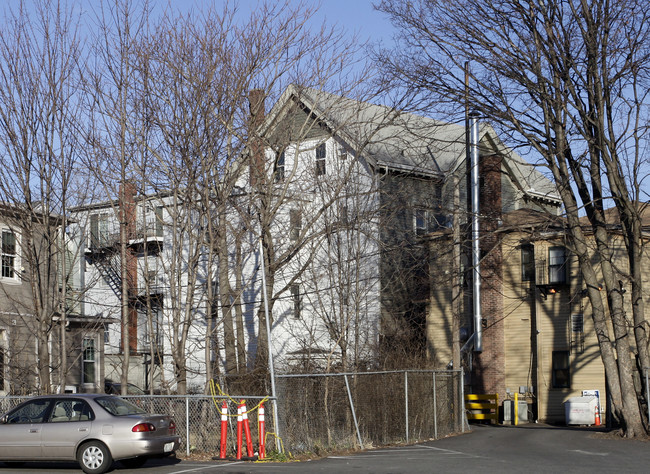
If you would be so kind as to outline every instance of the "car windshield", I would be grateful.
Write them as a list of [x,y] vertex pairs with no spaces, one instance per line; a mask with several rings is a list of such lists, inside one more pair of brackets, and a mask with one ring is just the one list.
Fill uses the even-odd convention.
[[121,398],[113,396],[96,398],[95,401],[110,414],[117,416],[122,416],[138,414],[146,414],[146,411],[145,411],[133,404]]

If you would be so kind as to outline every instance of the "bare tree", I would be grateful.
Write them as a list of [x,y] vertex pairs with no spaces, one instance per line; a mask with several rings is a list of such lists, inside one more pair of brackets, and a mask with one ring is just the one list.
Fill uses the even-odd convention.
[[149,4],[116,0],[102,3],[96,13],[97,23],[91,54],[95,61],[90,63],[85,72],[85,90],[91,98],[89,114],[92,128],[86,137],[89,152],[84,162],[100,182],[105,199],[116,198],[112,202],[113,215],[119,222],[119,264],[120,281],[122,352],[121,383],[122,394],[126,394],[131,351],[137,350],[137,304],[137,267],[134,253],[127,242],[135,236],[135,194],[145,189],[132,181],[136,171],[135,163],[143,154],[140,125],[142,106],[142,94],[146,92],[137,65],[139,38],[146,33],[149,10]]
[[[648,136],[644,112],[648,99],[648,13],[642,1],[606,1],[499,2],[422,0],[413,2],[385,0],[377,8],[388,15],[399,30],[400,49],[378,55],[389,79],[405,91],[415,109],[446,114],[453,120],[460,117],[465,106],[464,63],[469,60],[471,71],[469,106],[493,122],[512,145],[534,152],[552,174],[564,203],[572,249],[579,261],[588,292],[616,419],[623,425],[627,437],[645,433],[633,379],[639,368],[648,366],[647,323],[642,302],[641,253],[643,240],[640,225],[647,159],[643,156]],[[603,211],[610,199],[619,211],[628,253],[625,269],[614,268],[611,234]],[[621,280],[632,285],[634,323],[629,325],[625,320]],[[587,214],[597,246],[595,263],[591,256],[587,239],[579,220],[582,210]],[[601,274],[606,292],[598,292]]]
[[[3,239],[16,256],[3,264],[3,276],[17,279],[30,286],[30,291],[19,296],[14,293],[11,299],[11,309],[29,334],[36,339],[35,369],[29,365],[16,372],[16,383],[34,373],[38,390],[47,393],[51,390],[51,371],[58,369],[60,386],[63,391],[69,370],[67,363],[69,351],[65,329],[67,315],[76,305],[71,299],[81,297],[72,291],[70,264],[79,257],[66,254],[67,241],[64,232],[69,207],[84,197],[79,194],[80,168],[76,165],[80,154],[79,132],[82,122],[81,114],[83,99],[79,93],[79,63],[83,55],[77,26],[78,14],[56,1],[38,1],[30,15],[22,2],[5,12],[2,38],[0,44],[0,143],[2,160],[0,186],[1,200],[6,206],[9,232]],[[53,336],[59,337],[60,354],[51,353],[49,340]],[[16,353],[16,360],[25,355]],[[29,390],[29,382],[23,388]]]
[[[326,29],[313,33],[306,28],[315,11],[303,5],[295,6],[262,4],[243,21],[230,5],[219,11],[213,9],[187,16],[170,16],[160,23],[155,39],[143,55],[150,58],[148,67],[151,118],[159,146],[150,146],[157,162],[155,176],[161,189],[176,189],[183,212],[174,214],[173,226],[187,225],[188,236],[177,249],[177,271],[198,266],[194,277],[180,285],[177,302],[184,301],[188,309],[200,303],[203,317],[207,315],[206,354],[215,349],[223,350],[226,374],[245,373],[251,366],[251,354],[247,349],[250,331],[244,320],[243,293],[252,284],[242,272],[258,251],[257,239],[250,240],[250,231],[259,225],[259,216],[263,215],[264,226],[269,226],[277,209],[268,209],[264,190],[254,195],[243,193],[249,168],[245,161],[256,153],[263,155],[277,145],[277,138],[262,137],[260,129],[265,122],[262,98],[275,99],[293,81],[323,86],[339,71],[350,50],[336,31]],[[196,312],[180,312],[178,308],[168,313],[178,330],[172,329],[174,361],[178,375],[187,364],[183,331],[198,323]],[[269,190],[273,181],[261,177],[272,174],[272,163],[263,158],[256,189]],[[273,276],[292,256],[288,250],[279,260],[271,259],[269,288],[273,288]],[[265,354],[266,338],[263,317],[256,338],[259,354]],[[223,334],[219,348],[214,347],[217,333]],[[215,317],[216,306],[222,311]]]

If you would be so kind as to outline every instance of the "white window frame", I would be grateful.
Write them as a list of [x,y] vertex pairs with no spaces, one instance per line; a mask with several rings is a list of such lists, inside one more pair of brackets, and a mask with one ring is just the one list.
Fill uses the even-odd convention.
[[416,235],[426,235],[429,231],[429,213],[426,209],[420,208],[415,208],[414,210],[413,219],[414,231]]
[[567,283],[568,275],[568,266],[569,258],[567,249],[563,246],[553,246],[548,248],[548,283],[551,284],[561,285]]
[[[84,386],[91,387],[95,387],[99,378],[98,376],[99,366],[97,357],[99,353],[97,339],[95,336],[85,336],[82,338],[81,353],[81,381]],[[94,380],[90,382],[86,380],[86,365],[92,362],[93,368]],[[92,341],[93,355],[92,359],[86,359],[86,341]]]
[[[6,227],[1,227],[0,246],[0,254],[2,258],[0,264],[3,268],[0,272],[0,280],[7,282],[13,282],[20,283],[20,279],[19,275],[21,270],[20,245],[20,235],[15,232],[11,229]],[[5,234],[10,234],[14,236],[14,254],[5,254],[4,239]],[[12,271],[13,272],[12,276],[3,276],[4,266],[4,261],[5,257],[13,258]]]

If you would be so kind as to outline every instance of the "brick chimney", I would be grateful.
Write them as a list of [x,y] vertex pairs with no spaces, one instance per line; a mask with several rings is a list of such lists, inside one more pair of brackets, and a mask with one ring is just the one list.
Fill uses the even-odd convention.
[[265,92],[261,89],[254,89],[249,92],[250,119],[249,128],[250,151],[249,174],[250,183],[253,187],[264,184],[265,176],[265,154],[263,142],[259,134],[260,130],[265,118]]
[[500,397],[505,396],[505,335],[503,313],[503,291],[502,286],[503,258],[499,235],[496,231],[500,224],[502,216],[502,157],[498,155],[480,156],[479,163],[479,173],[481,177],[480,192],[480,246],[482,258],[481,263],[481,310],[484,323],[483,336],[483,351],[476,354],[475,371],[479,393],[499,393]]
[[[137,267],[137,257],[131,247],[127,246],[126,253],[126,274],[128,289],[127,293],[128,297],[129,327],[129,339],[128,344],[130,353],[137,353],[137,341],[138,317],[136,304],[138,296]],[[136,204],[135,200],[136,192],[136,185],[131,181],[126,181],[120,185],[119,196],[120,202],[119,204],[120,220],[125,222],[126,227],[125,231],[127,242],[136,237]],[[124,335],[124,321],[122,321],[122,345],[125,346]]]

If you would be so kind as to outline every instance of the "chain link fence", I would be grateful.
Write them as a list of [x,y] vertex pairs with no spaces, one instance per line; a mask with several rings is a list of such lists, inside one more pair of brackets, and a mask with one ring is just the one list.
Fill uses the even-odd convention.
[[[394,371],[365,373],[280,375],[276,377],[278,421],[283,449],[293,454],[308,452],[319,454],[340,449],[356,449],[388,444],[441,438],[465,430],[461,371]],[[277,431],[273,425],[275,405],[269,397],[257,396],[208,396],[196,395],[178,396],[123,396],[150,413],[163,413],[172,415],[182,440],[180,452],[188,455],[194,452],[218,454],[221,434],[221,410],[224,400],[228,405],[228,455],[232,455],[235,447],[238,403],[245,399],[254,450],[258,450],[259,441],[258,428],[259,405],[264,401],[267,453],[281,448],[275,436]],[[3,414],[30,397],[7,396],[0,399],[0,410]]]
[[[144,396],[125,396],[121,397],[137,405],[149,413],[158,413],[171,415],[176,424],[177,433],[181,436],[181,446],[179,452],[187,455],[196,452],[219,454],[219,450],[221,431],[221,408],[224,401],[228,402],[228,455],[232,455],[235,447],[238,403],[242,399],[246,400],[246,408],[251,432],[251,436],[256,452],[258,448],[258,406],[266,397],[251,397],[251,396],[231,398],[223,396],[212,396],[190,395],[185,396],[148,395]],[[31,397],[24,396],[7,396],[0,399],[0,412],[4,413]],[[268,401],[265,405],[267,426],[272,429],[271,405]]]
[[324,452],[341,449],[368,448],[374,446],[439,438],[465,430],[464,416],[462,371],[429,371],[419,370],[338,374],[319,374],[283,375],[277,376],[277,390],[280,431],[286,448],[293,453],[304,452]]

